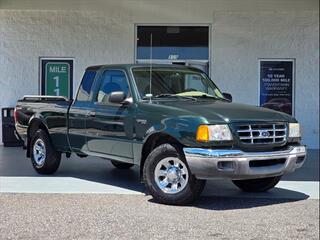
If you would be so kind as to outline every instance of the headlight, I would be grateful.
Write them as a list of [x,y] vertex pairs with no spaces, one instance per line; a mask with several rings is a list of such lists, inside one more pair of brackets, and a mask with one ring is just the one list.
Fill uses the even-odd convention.
[[289,123],[289,138],[300,138],[301,136],[301,131],[300,124],[298,123]]
[[229,125],[200,125],[198,128],[196,138],[196,140],[201,142],[216,141],[230,141],[233,139],[232,136],[231,132],[228,126]]

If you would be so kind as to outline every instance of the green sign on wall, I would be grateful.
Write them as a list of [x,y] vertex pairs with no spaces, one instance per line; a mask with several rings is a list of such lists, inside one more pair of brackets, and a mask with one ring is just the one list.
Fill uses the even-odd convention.
[[60,96],[64,96],[68,98],[72,98],[72,93],[73,71],[73,59],[67,59],[41,58],[41,94],[43,95]]
[[45,68],[46,74],[46,95],[63,96],[68,97],[69,93],[69,87],[70,71],[70,67],[68,63],[53,63],[50,62],[46,64],[46,70]]

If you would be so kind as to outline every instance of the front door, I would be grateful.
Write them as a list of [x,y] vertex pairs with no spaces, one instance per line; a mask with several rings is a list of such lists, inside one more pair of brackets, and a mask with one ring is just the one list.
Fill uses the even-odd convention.
[[106,155],[107,158],[119,160],[118,157],[122,157],[122,161],[132,162],[133,155],[132,148],[133,126],[133,109],[132,105],[115,104],[109,102],[109,97],[112,92],[118,91],[122,91],[130,98],[130,92],[127,78],[125,72],[121,70],[116,70],[108,69],[103,72],[98,83],[98,90],[95,94],[86,120],[87,140],[87,146],[89,151],[92,152]]

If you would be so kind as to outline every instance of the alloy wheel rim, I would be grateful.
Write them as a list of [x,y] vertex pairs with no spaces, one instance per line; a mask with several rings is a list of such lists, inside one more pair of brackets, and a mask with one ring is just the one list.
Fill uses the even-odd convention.
[[175,194],[181,192],[186,186],[188,182],[189,175],[188,170],[184,162],[182,161],[178,158],[173,157],[169,157],[161,160],[157,165],[155,169],[154,174],[155,181],[157,185],[164,193],[171,194]]
[[45,144],[42,139],[38,139],[34,144],[33,149],[33,153],[34,159],[35,161],[38,166],[42,166],[44,164],[46,156],[46,149]]

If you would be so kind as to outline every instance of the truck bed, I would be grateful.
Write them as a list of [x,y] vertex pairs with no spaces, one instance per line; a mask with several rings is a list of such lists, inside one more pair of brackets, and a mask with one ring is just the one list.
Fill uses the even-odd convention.
[[31,126],[33,124],[37,125],[42,124],[47,127],[53,143],[56,148],[60,150],[65,150],[69,149],[68,136],[67,137],[68,127],[68,111],[72,101],[67,99],[63,97],[47,96],[28,95],[19,100],[15,109],[15,115],[16,129],[20,137],[25,141],[25,145],[27,145],[26,141],[28,132],[28,126]]

